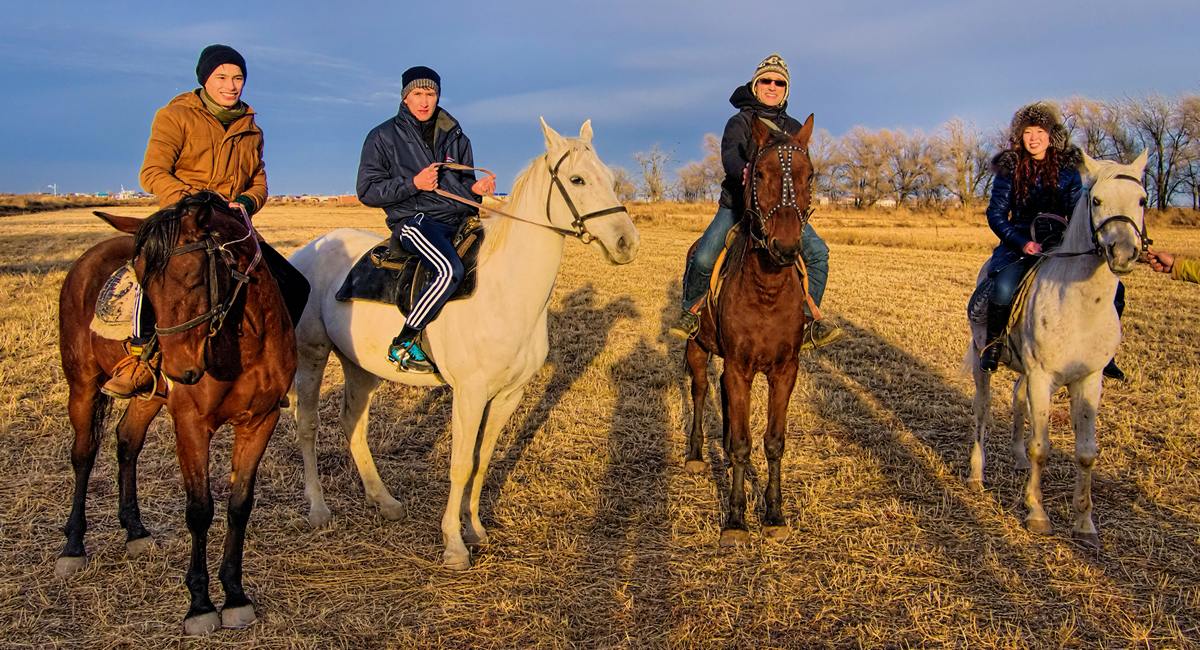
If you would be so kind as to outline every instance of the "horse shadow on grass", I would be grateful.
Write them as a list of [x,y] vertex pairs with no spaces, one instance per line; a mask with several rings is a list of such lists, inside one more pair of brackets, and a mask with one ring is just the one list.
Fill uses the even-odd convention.
[[638,313],[632,299],[627,296],[618,298],[601,307],[596,305],[597,290],[590,284],[573,291],[562,300],[563,308],[559,311],[550,311],[548,317],[549,352],[547,362],[553,365],[554,371],[537,403],[531,407],[519,423],[515,417],[508,425],[512,438],[502,457],[494,458],[489,469],[492,475],[481,498],[481,515],[489,514],[497,501],[501,498],[509,477],[540,429],[545,425],[551,413],[579,378],[591,365],[596,356],[606,347],[610,333],[621,319],[637,319]]
[[[1125,614],[1149,621],[1151,612],[1141,603],[1147,593],[1158,593],[1170,610],[1186,611],[1187,586],[1179,587],[1176,595],[1165,595],[1156,582],[1166,577],[1179,582],[1179,567],[1161,566],[1147,573],[1145,562],[1129,568],[1117,552],[1112,558],[1059,542],[1070,540],[1071,502],[1075,469],[1073,451],[1053,450],[1042,482],[1046,505],[1056,529],[1050,537],[1014,537],[1003,517],[1023,517],[1024,471],[1015,471],[1008,447],[1008,422],[995,420],[988,442],[988,494],[974,495],[964,486],[968,468],[968,443],[973,425],[971,397],[941,378],[933,368],[864,327],[849,322],[843,326],[854,345],[845,344],[802,357],[802,382],[805,372],[830,379],[830,390],[814,391],[818,416],[837,426],[845,440],[861,448],[877,471],[919,518],[922,534],[908,542],[943,554],[976,579],[960,587],[979,609],[999,617],[1017,616],[1019,620],[1037,620],[1038,604],[1076,602],[1079,594],[1057,587],[1064,582],[1046,558],[1061,555],[1094,566],[1113,589],[1129,599]],[[1134,506],[1130,490],[1118,489],[1113,479],[1104,477],[1102,461],[1093,483],[1096,516],[1103,546],[1106,518],[1136,520],[1131,525],[1169,537],[1180,535]],[[1121,621],[1075,618],[1081,636],[1098,643]],[[981,572],[978,561],[985,548],[996,555],[995,564],[1020,573],[1022,592],[1015,591],[1000,570]],[[1006,389],[1005,382],[993,381],[993,394]],[[1005,512],[994,512],[998,504]]]

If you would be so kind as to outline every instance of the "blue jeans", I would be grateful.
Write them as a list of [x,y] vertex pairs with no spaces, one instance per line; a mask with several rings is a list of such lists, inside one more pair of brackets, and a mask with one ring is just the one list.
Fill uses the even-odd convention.
[[[688,310],[707,292],[715,263],[723,248],[727,233],[736,224],[736,216],[730,208],[720,207],[701,237],[694,255],[688,262],[684,274],[682,294],[682,308]],[[801,242],[802,246],[801,255],[808,272],[809,292],[815,304],[820,307],[828,276],[829,248],[809,223],[803,227]]]

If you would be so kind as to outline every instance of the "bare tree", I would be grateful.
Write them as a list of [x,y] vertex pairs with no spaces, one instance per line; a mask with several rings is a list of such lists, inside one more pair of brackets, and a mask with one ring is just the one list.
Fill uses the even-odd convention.
[[942,172],[945,178],[944,186],[947,192],[957,198],[964,207],[985,196],[990,185],[992,152],[975,126],[955,117],[942,126],[942,133],[938,139]]
[[1062,105],[1066,127],[1071,140],[1095,159],[1113,159],[1117,157],[1116,145],[1110,137],[1113,130],[1107,126],[1113,123],[1111,119],[1111,108],[1102,101],[1076,96],[1064,101]]
[[1183,96],[1180,102],[1180,118],[1193,135],[1190,146],[1185,153],[1186,164],[1183,174],[1187,190],[1191,198],[1191,205],[1193,210],[1200,210],[1200,95]]
[[901,130],[891,131],[885,129],[876,134],[884,161],[885,182],[898,206],[903,205],[910,199],[927,192],[935,176],[933,168],[933,157],[929,140],[922,132],[909,134]]
[[1185,119],[1180,105],[1172,103],[1162,96],[1154,95],[1141,100],[1126,100],[1125,105],[1131,130],[1140,145],[1150,153],[1145,173],[1147,190],[1151,204],[1160,209],[1168,207],[1173,197],[1184,183],[1184,170],[1189,166],[1186,158],[1195,135]]
[[882,197],[886,189],[885,180],[885,161],[879,135],[857,125],[841,139],[841,152],[844,158],[839,168],[839,176],[840,184],[848,196],[853,199],[853,205],[858,208],[871,207]]
[[824,128],[817,130],[812,136],[808,145],[810,159],[813,169],[811,184],[815,200],[819,195],[823,195],[831,202],[835,202],[838,197],[837,184],[837,166],[839,162],[838,141]]
[[702,161],[688,163],[677,172],[678,180],[674,194],[678,200],[689,202],[715,199],[720,191],[720,184],[724,177],[724,172],[720,156],[720,140],[715,134],[709,133],[704,136],[702,147],[707,154]]
[[641,167],[643,184],[643,192],[649,202],[657,202],[662,200],[666,189],[664,174],[665,165],[670,161],[670,154],[664,152],[656,142],[648,152],[635,152],[634,157]]
[[609,166],[613,176],[613,189],[619,201],[623,203],[629,202],[636,199],[638,191],[634,178],[629,171],[622,167],[616,166]]

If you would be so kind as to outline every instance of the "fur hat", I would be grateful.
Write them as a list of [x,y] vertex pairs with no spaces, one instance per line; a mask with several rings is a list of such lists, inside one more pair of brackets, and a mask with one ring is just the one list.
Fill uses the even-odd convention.
[[402,78],[403,89],[402,90],[402,100],[415,88],[431,88],[436,93],[440,95],[440,76],[433,69],[423,66],[414,66],[404,71]]
[[248,76],[245,60],[234,48],[221,44],[213,44],[205,48],[200,54],[196,69],[197,78],[201,86],[205,85],[208,79],[217,67],[224,64],[232,64],[239,67],[243,77]]
[[751,79],[750,84],[751,90],[757,99],[757,94],[756,89],[759,78],[767,74],[772,73],[782,76],[789,84],[784,89],[783,99],[781,104],[787,101],[790,90],[790,76],[786,62],[779,53],[772,53],[761,61],[756,68]]
[[1008,148],[993,157],[993,171],[1011,176],[1016,167],[1020,151],[1024,148],[1023,133],[1027,127],[1035,126],[1045,129],[1049,135],[1049,147],[1059,151],[1060,167],[1079,167],[1082,163],[1082,151],[1072,144],[1061,113],[1056,105],[1048,101],[1038,101],[1022,107],[1013,115],[1008,136]]

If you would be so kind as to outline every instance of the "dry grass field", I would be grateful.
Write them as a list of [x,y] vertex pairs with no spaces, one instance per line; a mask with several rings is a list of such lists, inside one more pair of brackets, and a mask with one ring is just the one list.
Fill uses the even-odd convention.
[[[998,375],[987,492],[973,493],[965,484],[972,384],[959,370],[966,338],[964,303],[994,238],[981,219],[818,212],[814,223],[832,245],[832,269],[825,306],[850,335],[842,344],[803,357],[784,459],[783,503],[794,535],[785,543],[768,543],[755,533],[766,469],[760,442],[755,448],[750,547],[730,551],[716,546],[725,491],[718,412],[710,399],[707,449],[716,469],[710,477],[683,473],[684,428],[690,417],[680,344],[664,335],[676,309],[684,250],[706,223],[712,206],[637,206],[643,252],[629,267],[608,266],[598,253],[571,240],[550,309],[551,352],[500,442],[484,494],[484,518],[492,537],[466,574],[442,570],[439,522],[447,491],[449,393],[388,385],[376,393],[369,436],[383,477],[408,513],[391,523],[367,505],[337,424],[341,371],[331,362],[321,406],[320,470],[335,521],[326,529],[309,529],[294,425],[285,415],[263,461],[244,562],[248,592],[258,605],[259,624],[192,643],[181,637],[188,541],[170,423],[164,415],[153,426],[140,465],[141,506],[157,546],[145,557],[128,560],[116,516],[115,441],[106,439],[90,486],[89,568],[65,583],[52,576],[71,491],[66,393],[56,350],[57,291],[73,258],[110,233],[84,209],[0,219],[0,381],[0,643],[8,647],[549,647],[1200,647],[1200,405],[1200,288],[1139,269],[1128,278],[1129,303],[1120,358],[1130,383],[1106,383],[1099,428],[1101,452],[1094,491],[1102,549],[1094,554],[1072,543],[1069,530],[1074,468],[1065,394],[1056,396],[1052,417],[1053,453],[1045,478],[1046,507],[1056,527],[1049,537],[1030,535],[1021,526],[1023,479],[1006,450],[1009,372]],[[257,220],[265,237],[287,252],[337,225],[382,230],[382,215],[371,209],[270,206]],[[209,549],[215,601],[223,599],[215,574],[223,535],[230,437],[222,431],[214,444],[214,490],[219,503]],[[1163,249],[1200,254],[1200,231],[1156,226],[1151,232]],[[763,382],[756,383],[754,431],[765,426]]]

